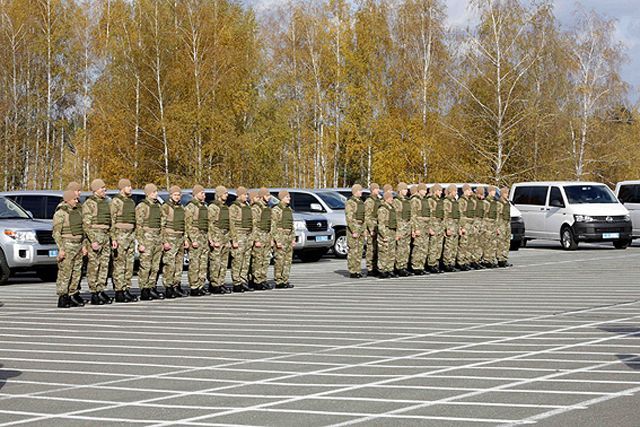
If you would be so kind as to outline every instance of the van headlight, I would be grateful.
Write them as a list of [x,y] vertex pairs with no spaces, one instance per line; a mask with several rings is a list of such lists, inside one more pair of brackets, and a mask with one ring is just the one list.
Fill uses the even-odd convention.
[[4,231],[5,235],[13,239],[17,242],[24,243],[37,243],[37,239],[35,231],[31,230],[12,230],[8,229]]
[[298,231],[302,231],[306,230],[306,226],[305,221],[301,220],[295,220],[294,223],[294,229]]
[[630,222],[631,220],[631,219],[630,215],[625,215],[624,217],[624,221],[626,222]]
[[596,220],[592,217],[587,215],[574,215],[574,218],[576,222],[582,222],[587,223],[595,221]]

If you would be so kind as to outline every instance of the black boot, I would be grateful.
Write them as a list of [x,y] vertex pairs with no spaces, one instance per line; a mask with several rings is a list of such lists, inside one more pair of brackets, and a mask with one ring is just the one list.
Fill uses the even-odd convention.
[[190,289],[190,296],[195,297],[204,296],[205,294],[201,288],[192,288],[194,289]]
[[253,292],[254,290],[254,289],[250,287],[246,284],[244,284],[240,285],[242,286],[245,292]]
[[118,303],[124,303],[129,302],[125,296],[125,295],[124,291],[116,291],[115,294],[115,302]]
[[72,304],[75,306],[83,306],[87,303],[86,302],[81,296],[79,292],[76,293],[70,296],[70,304]]
[[210,285],[210,287],[209,292],[212,294],[228,294],[233,293],[227,287],[223,285],[221,286],[214,286]]
[[154,287],[155,288],[150,288],[150,293],[151,299],[161,299],[159,300],[165,299],[165,294]]
[[167,286],[165,287],[166,291],[165,296],[167,299],[173,299],[177,297],[177,295],[175,295],[174,288],[171,286]]
[[99,297],[101,297],[106,304],[112,304],[113,302],[113,298],[110,297],[107,293],[103,291],[99,293]]
[[94,293],[91,294],[91,299],[90,303],[93,305],[104,305],[105,303],[104,299],[99,296],[99,294],[94,292]]
[[[181,287],[180,283],[176,283],[174,287],[174,293],[176,296],[177,297],[186,297],[190,294],[188,292],[183,290]],[[200,288],[198,289],[203,289],[201,288]]]
[[233,292],[238,293],[243,293],[245,292],[244,285],[240,284],[241,285],[233,285]]
[[350,273],[349,277],[353,279],[356,278],[360,278],[360,274],[358,273]]
[[138,298],[136,296],[132,295],[128,289],[127,288],[124,292],[126,301],[129,302],[137,302],[138,300]]
[[151,297],[150,290],[149,288],[145,288],[141,289],[141,294],[140,299],[143,301],[152,300],[153,298]]
[[414,269],[413,272],[414,275],[419,276],[420,276],[425,274],[424,270],[418,269]]
[[58,308],[69,308],[70,306],[69,297],[66,295],[60,295],[58,299]]

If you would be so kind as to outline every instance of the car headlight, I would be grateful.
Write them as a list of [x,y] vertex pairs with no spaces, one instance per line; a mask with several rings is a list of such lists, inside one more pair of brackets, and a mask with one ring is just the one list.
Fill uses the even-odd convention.
[[299,220],[295,220],[294,223],[294,229],[298,231],[302,231],[306,230],[306,226],[305,221]]
[[575,221],[578,222],[584,222],[586,223],[595,221],[593,217],[586,215],[574,215]]
[[13,239],[18,242],[23,243],[37,243],[37,239],[35,231],[31,230],[10,230],[8,229],[4,231],[5,235]]
[[626,222],[630,222],[631,220],[631,219],[630,215],[625,215],[624,217],[624,221]]

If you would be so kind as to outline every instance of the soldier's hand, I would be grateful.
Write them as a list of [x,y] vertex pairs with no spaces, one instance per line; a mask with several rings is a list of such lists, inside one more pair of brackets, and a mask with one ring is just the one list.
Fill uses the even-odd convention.
[[66,255],[64,250],[60,250],[57,257],[57,261],[60,262],[64,259]]
[[496,230],[497,235],[499,236],[501,234],[499,230]]
[[419,237],[421,234],[419,230],[417,230],[412,233],[412,237]]
[[163,246],[164,251],[167,251],[171,249],[171,244],[167,243],[164,243]]
[[81,249],[81,253],[83,257],[87,256],[88,255],[88,251],[86,247],[84,245]]
[[100,245],[96,242],[94,242],[91,244],[91,248],[95,251],[98,251],[100,249]]
[[198,242],[194,242],[190,245],[195,249],[197,249],[199,246]]
[[145,251],[145,246],[143,245],[138,245],[138,252],[140,253],[144,253]]
[[240,246],[239,245],[237,242],[233,242],[232,245],[233,248],[236,249]]
[[282,249],[283,247],[283,245],[279,243],[276,243],[277,250],[278,249]]
[[446,233],[445,231],[446,236],[450,237],[452,235],[452,231],[450,229],[446,229]]
[[359,236],[359,234],[354,232],[353,234],[352,232],[352,237],[354,238],[358,238]]
[[295,245],[296,241],[295,239],[296,238],[292,239],[291,244],[294,245]]
[[463,228],[461,228],[459,232],[461,236],[467,235],[466,234],[466,230]]
[[434,236],[436,234],[434,230],[430,228],[429,230],[429,234],[430,236]]
[[118,243],[117,241],[113,241],[112,244],[112,249],[114,249],[114,250],[118,248]]
[[260,241],[256,241],[255,240],[254,245],[256,248],[260,248],[262,247],[262,243]]
[[213,243],[213,247],[217,249],[218,248],[220,248],[220,243],[216,242],[217,243]]
[[[189,243],[185,241],[184,246],[183,244],[184,249],[189,249],[190,245]],[[194,243],[194,245],[197,245],[197,243]],[[193,247],[196,248],[196,246]]]

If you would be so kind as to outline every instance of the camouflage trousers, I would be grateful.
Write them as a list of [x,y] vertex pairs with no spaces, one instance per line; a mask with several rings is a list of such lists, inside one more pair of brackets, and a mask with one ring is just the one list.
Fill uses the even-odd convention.
[[411,248],[411,237],[412,226],[410,222],[406,221],[398,221],[398,225],[397,234],[399,238],[396,243],[395,266],[396,269],[407,269],[409,265],[409,261]]
[[218,247],[212,246],[209,253],[209,281],[213,287],[217,287],[224,286],[228,264],[230,251],[229,236],[228,232],[224,232],[219,242],[213,242],[218,244]]
[[169,250],[164,251],[162,258],[163,265],[163,283],[165,287],[179,285],[182,280],[182,274],[184,262],[184,246],[185,238],[183,234],[168,234],[165,239],[171,246]]
[[458,247],[456,258],[456,263],[459,265],[466,265],[473,262],[473,242],[474,236],[473,223],[470,221],[466,221],[461,223],[459,227],[460,232],[464,228],[465,233],[459,236]]
[[69,295],[73,295],[77,293],[79,289],[78,285],[80,280],[83,260],[82,251],[83,243],[81,239],[77,239],[77,242],[70,239],[64,241],[62,249],[65,253],[65,258],[58,262],[58,273],[56,283],[57,296]]
[[420,234],[413,238],[413,247],[411,255],[411,265],[413,270],[424,270],[427,261],[429,246],[428,221],[419,218],[418,227]]
[[431,223],[430,227],[435,233],[435,235],[429,237],[429,241],[428,258],[427,263],[429,267],[438,267],[442,254],[443,250],[444,232],[442,221],[436,220]]
[[500,262],[506,262],[508,259],[511,240],[511,227],[510,223],[505,221],[506,222],[501,222],[499,228],[500,232],[500,236],[498,236],[497,259]]
[[366,267],[368,271],[372,271],[377,268],[378,260],[378,249],[377,238],[378,240],[377,229],[373,236],[370,233],[366,232]]
[[[192,289],[204,288],[207,277],[208,270],[209,248],[208,238],[206,232],[201,231],[199,236],[191,242],[192,244],[189,250],[189,258],[188,277],[189,287]],[[193,243],[197,243],[197,248],[193,248]]]
[[[443,229],[444,242],[443,249],[442,258],[444,265],[452,267],[455,265],[457,253],[459,242],[459,228],[456,220],[448,220],[445,225]],[[451,235],[446,235],[447,230],[451,231]]]
[[271,255],[271,243],[272,241],[270,232],[259,231],[255,233],[254,242],[259,242],[261,243],[261,247],[256,247],[254,244],[251,250],[251,276],[254,283],[263,283],[267,281],[267,276]]
[[393,272],[395,264],[396,252],[397,241],[395,235],[391,234],[393,235],[387,237],[387,239],[383,239],[382,237],[378,236],[378,270],[382,272]]
[[275,259],[274,272],[274,277],[276,285],[285,284],[289,282],[291,267],[293,259],[293,240],[295,237],[294,231],[279,229],[274,236],[274,240],[282,246],[281,248],[275,247],[274,250]]
[[498,239],[497,232],[497,225],[495,220],[489,220],[485,219],[486,223],[482,243],[482,253],[483,251],[482,259],[484,262],[493,263],[497,263],[496,253],[497,255],[497,243]]
[[252,235],[248,232],[239,232],[237,241],[238,247],[231,249],[232,261],[231,269],[232,281],[234,285],[247,284],[248,280],[252,242],[250,240]]
[[163,251],[162,244],[162,240],[160,234],[160,230],[154,231],[145,231],[144,236],[138,243],[139,247],[144,246],[145,250],[139,254],[139,261],[138,280],[140,289],[152,288],[156,287]]
[[97,237],[97,242],[100,246],[98,250],[93,250],[90,244],[88,250],[87,280],[89,288],[92,293],[105,291],[108,276],[111,252],[110,234],[105,230],[95,234]]
[[117,249],[113,250],[112,267],[112,279],[115,291],[122,291],[130,289],[132,280],[135,255],[135,235],[134,230],[116,229],[113,238],[118,244]]
[[362,254],[364,249],[364,245],[365,239],[364,232],[359,234],[358,237],[353,237],[351,232],[347,230],[346,235],[348,248],[347,259],[347,265],[349,273],[353,274],[357,273],[361,273],[362,269],[361,260],[362,262]]
[[485,238],[485,231],[484,220],[480,219],[475,219],[473,223],[473,232],[470,238],[471,245],[472,249],[470,254],[471,262],[478,263],[482,261],[483,257],[483,242]]

